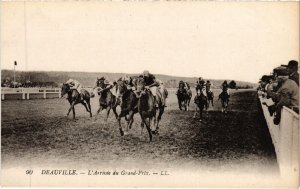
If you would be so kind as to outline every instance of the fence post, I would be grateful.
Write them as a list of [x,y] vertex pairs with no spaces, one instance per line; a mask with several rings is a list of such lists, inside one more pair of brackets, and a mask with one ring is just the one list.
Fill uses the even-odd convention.
[[29,95],[29,91],[27,94],[27,99],[29,100],[30,99]]
[[44,99],[46,99],[46,89],[44,89]]
[[1,94],[1,99],[4,100],[5,100],[5,98],[4,94]]
[[22,91],[22,99],[25,99],[25,93],[26,92]]

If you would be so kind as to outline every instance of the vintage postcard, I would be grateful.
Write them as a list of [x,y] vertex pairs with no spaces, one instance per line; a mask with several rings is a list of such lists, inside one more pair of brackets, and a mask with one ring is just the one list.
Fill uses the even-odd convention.
[[299,187],[299,75],[298,71],[299,53],[299,2],[214,1],[1,1],[1,186],[28,187],[170,187],[271,187]]

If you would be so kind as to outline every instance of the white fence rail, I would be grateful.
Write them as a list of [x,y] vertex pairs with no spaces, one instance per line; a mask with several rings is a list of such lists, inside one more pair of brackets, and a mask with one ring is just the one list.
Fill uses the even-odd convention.
[[299,156],[300,156],[299,152],[300,142],[299,137],[300,133],[299,126],[299,115],[287,107],[283,107],[281,111],[281,120],[279,125],[275,125],[273,122],[273,116],[271,117],[268,110],[267,106],[266,106],[261,103],[265,102],[269,104],[273,103],[271,99],[261,98],[263,97],[259,96],[263,111],[269,130],[275,149],[280,170],[280,173],[282,177],[292,184],[298,184],[294,182],[299,182]]
[[6,95],[22,95],[22,99],[30,99],[30,95],[33,94],[42,94],[45,99],[47,98],[47,94],[57,94],[57,98],[60,98],[61,96],[61,89],[59,88],[6,88],[2,87],[1,90],[1,99],[4,100],[5,100]]

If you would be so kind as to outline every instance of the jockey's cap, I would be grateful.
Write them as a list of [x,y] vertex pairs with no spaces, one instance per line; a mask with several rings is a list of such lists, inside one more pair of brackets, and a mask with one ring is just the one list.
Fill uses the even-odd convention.
[[143,71],[143,76],[149,77],[149,72],[150,71],[147,70]]

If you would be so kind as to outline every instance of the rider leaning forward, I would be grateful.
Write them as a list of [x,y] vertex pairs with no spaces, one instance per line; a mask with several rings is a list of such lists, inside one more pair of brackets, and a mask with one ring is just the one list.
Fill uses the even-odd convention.
[[82,99],[83,98],[82,91],[82,86],[77,80],[73,79],[69,79],[66,83],[70,88],[72,91],[72,89],[77,90],[77,91],[80,95]]

